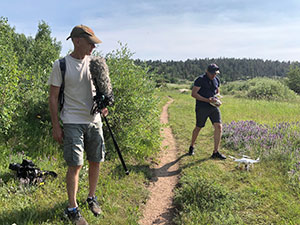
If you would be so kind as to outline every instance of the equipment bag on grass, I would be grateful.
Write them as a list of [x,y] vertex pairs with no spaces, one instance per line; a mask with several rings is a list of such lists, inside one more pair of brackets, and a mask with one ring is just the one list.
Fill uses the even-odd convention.
[[51,176],[55,178],[57,177],[57,174],[55,172],[51,171],[41,171],[31,160],[23,159],[22,163],[20,164],[16,163],[12,163],[9,165],[9,169],[16,171],[17,174],[16,174],[18,178],[19,178],[21,183],[26,184],[42,184],[45,180],[46,177],[50,175]]

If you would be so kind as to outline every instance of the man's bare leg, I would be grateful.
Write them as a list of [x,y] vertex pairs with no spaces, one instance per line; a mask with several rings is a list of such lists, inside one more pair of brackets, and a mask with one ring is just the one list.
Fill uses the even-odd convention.
[[78,207],[77,200],[76,202],[76,197],[78,189],[79,173],[82,166],[69,166],[68,169],[66,177],[67,184],[67,188],[69,203],[69,208],[73,208]]

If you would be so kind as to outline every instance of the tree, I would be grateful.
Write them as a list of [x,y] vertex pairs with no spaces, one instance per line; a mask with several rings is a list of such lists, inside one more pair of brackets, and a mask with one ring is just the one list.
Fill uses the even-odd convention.
[[[1,97],[0,102],[0,138],[9,139],[9,133],[12,134],[21,126],[25,116],[30,112],[35,111],[37,104],[41,109],[42,105],[47,105],[48,93],[48,87],[47,82],[52,66],[53,61],[59,57],[61,48],[61,44],[51,37],[51,32],[49,26],[43,21],[39,24],[37,33],[35,38],[27,37],[23,34],[16,33],[14,28],[10,27],[7,19],[0,17],[0,73],[0,93]],[[43,109],[46,113],[48,110]],[[13,127],[16,123],[18,126]]]
[[112,128],[116,134],[118,141],[119,139],[120,148],[133,155],[139,158],[150,156],[159,148],[159,113],[157,109],[157,104],[158,102],[154,94],[155,88],[155,83],[152,79],[152,74],[148,72],[148,68],[136,65],[131,58],[133,55],[127,47],[121,44],[121,48],[109,53],[106,57],[109,70],[115,98],[115,103],[113,107],[109,109],[110,113],[108,118],[111,122]]
[[0,139],[4,139],[8,131],[11,127],[13,123],[13,117],[16,113],[17,103],[17,97],[19,93],[18,88],[18,80],[20,72],[18,68],[18,62],[16,54],[13,48],[13,38],[14,30],[8,24],[6,18],[0,18],[0,57],[1,61],[0,66],[0,119]]
[[[21,65],[22,70],[26,73],[26,80],[23,79],[22,85],[23,84],[22,88],[27,91],[28,94],[25,96],[25,101],[34,99],[39,100],[45,99],[48,94],[48,89],[47,82],[49,75],[51,71],[54,60],[58,59],[60,54],[61,48],[61,43],[56,41],[56,39],[51,37],[51,31],[49,26],[43,21],[38,24],[38,30],[35,36],[35,38],[29,37],[19,49],[25,49],[21,52],[26,52],[24,59],[20,59]],[[23,38],[17,36],[16,41],[19,47],[21,44],[17,42]]]
[[299,66],[295,65],[291,65],[290,68],[289,72],[287,74],[287,84],[289,88],[299,94],[300,92],[300,70]]

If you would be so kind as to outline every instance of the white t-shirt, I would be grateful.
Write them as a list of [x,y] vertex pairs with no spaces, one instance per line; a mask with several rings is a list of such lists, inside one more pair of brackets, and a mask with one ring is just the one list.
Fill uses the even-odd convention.
[[[96,90],[92,82],[91,76],[89,68],[90,58],[89,56],[85,56],[85,58],[81,60],[80,59],[76,59],[69,55],[65,56],[66,62],[65,82],[64,93],[64,103],[62,111],[60,115],[61,120],[65,123],[82,124],[88,124],[92,122],[97,122],[101,121],[101,117],[99,113],[91,116],[90,111],[93,105],[93,97],[96,93]],[[48,81],[49,85],[60,87],[62,82],[62,77],[59,62],[59,60],[56,60],[53,65],[53,69]]]

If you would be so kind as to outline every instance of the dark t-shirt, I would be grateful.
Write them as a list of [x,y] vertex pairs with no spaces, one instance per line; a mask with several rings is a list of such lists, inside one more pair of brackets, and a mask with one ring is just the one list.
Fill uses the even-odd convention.
[[[208,98],[213,97],[216,93],[217,95],[217,90],[220,86],[220,81],[218,77],[216,77],[212,80],[208,78],[206,74],[204,74],[200,76],[194,81],[194,86],[200,87],[200,89],[197,93],[203,97]],[[196,101],[196,106],[197,108],[202,107],[214,107],[209,104],[209,103],[197,100]]]

